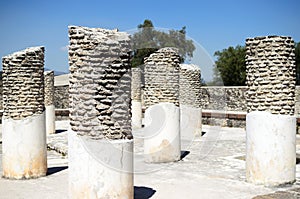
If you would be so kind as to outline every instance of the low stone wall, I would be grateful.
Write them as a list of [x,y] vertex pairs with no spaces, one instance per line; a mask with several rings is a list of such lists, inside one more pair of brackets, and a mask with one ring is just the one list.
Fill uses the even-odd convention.
[[[247,88],[246,86],[236,86],[232,87],[228,86],[226,87],[218,86],[219,87],[212,86],[201,87],[201,105],[202,109],[215,110],[240,111],[247,112],[246,103],[245,92]],[[56,109],[69,109],[69,85],[60,85],[55,87],[54,94],[54,103]],[[300,86],[296,86],[295,93],[295,115],[300,116]],[[0,110],[2,110],[2,81],[0,81]],[[235,119],[231,119],[227,122],[230,126],[231,123],[234,124]],[[204,124],[208,124],[207,123],[205,117],[203,120]],[[66,116],[61,119],[66,119]],[[208,121],[213,119],[207,119]],[[209,122],[212,124],[215,122]]]
[[54,104],[56,109],[68,109],[69,107],[69,85],[64,85],[60,86],[55,86],[54,91]]
[[234,127],[245,128],[246,126],[246,112],[227,111],[223,111],[207,110],[203,109],[205,110],[202,110],[202,124],[209,125],[213,125],[225,127]]
[[237,111],[246,111],[247,109],[246,105],[245,92],[247,88],[246,86],[238,86],[232,87],[226,86],[228,87],[220,86],[208,86],[206,87],[201,87],[201,105],[202,109],[218,110]]
[[[219,87],[211,86],[201,87],[201,105],[202,109],[216,110],[239,111],[247,111],[245,94],[247,87],[245,86],[236,86],[232,87],[228,86],[227,87],[217,86]],[[68,94],[69,86],[67,85],[62,85],[60,86],[55,86],[54,102],[56,109],[69,109],[69,104]],[[300,115],[300,86],[296,86],[295,93],[295,115]],[[0,95],[0,101],[1,99],[0,107],[2,107],[2,95]],[[0,91],[3,90],[1,86]]]

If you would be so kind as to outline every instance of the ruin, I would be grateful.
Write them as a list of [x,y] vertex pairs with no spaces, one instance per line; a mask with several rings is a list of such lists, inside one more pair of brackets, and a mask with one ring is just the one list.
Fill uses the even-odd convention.
[[201,77],[201,72],[200,67],[192,64],[180,64],[180,78],[179,83],[180,87],[179,92],[180,114],[180,130],[181,138],[183,139],[192,140],[198,133],[200,136],[202,129],[202,122],[201,99],[201,85],[200,81]]
[[3,165],[3,176],[6,178],[15,179],[34,178],[46,175],[47,169],[47,156],[46,139],[45,118],[44,95],[44,47],[31,47],[4,57],[2,61],[3,67],[3,104],[4,110],[2,120],[3,157],[2,161]]
[[142,73],[141,68],[137,67],[138,68],[132,68],[132,81],[131,85],[132,111],[132,128],[135,129],[135,128],[137,129],[142,127],[142,108],[141,95]]
[[295,181],[295,175],[296,153],[295,147],[296,133],[296,119],[293,115],[295,106],[295,87],[296,79],[295,70],[294,43],[291,37],[275,36],[250,38],[246,40],[246,69],[247,75],[246,82],[248,89],[246,94],[247,108],[248,112],[246,120],[247,137],[246,174],[247,181],[257,184],[262,184],[268,186],[274,186],[287,183],[291,183]]
[[247,52],[246,57],[246,85],[248,86],[248,90],[246,94],[247,110],[249,112],[257,110],[258,111],[267,111],[276,114],[294,115],[295,106],[295,95],[296,73],[295,62],[294,43],[291,37],[268,36],[266,37],[262,37],[250,38],[246,40],[246,48]]
[[70,111],[69,152],[69,194],[71,198],[120,198],[133,198],[133,143],[131,131],[131,76],[129,59],[130,53],[130,39],[127,33],[97,28],[91,28],[75,26],[69,26],[69,35],[70,43],[69,47],[70,83],[69,89]]
[[55,133],[55,115],[54,96],[54,71],[45,71],[44,74],[44,82],[45,102],[46,120],[46,132],[48,134],[46,135]]
[[[145,162],[163,162],[178,161],[180,158],[181,147],[180,146],[180,122],[179,99],[179,56],[176,48],[163,48],[151,54],[151,55],[144,60],[145,66],[144,70],[145,84],[144,99],[146,108],[145,117],[145,127],[151,127],[145,133],[144,146]],[[158,120],[164,122],[158,127],[162,127],[157,131],[158,126],[153,121]]]

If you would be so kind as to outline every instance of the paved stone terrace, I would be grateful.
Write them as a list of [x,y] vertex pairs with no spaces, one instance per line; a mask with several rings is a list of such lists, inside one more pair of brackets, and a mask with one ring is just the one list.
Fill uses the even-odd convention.
[[[135,199],[144,199],[148,198],[155,199],[167,198],[212,199],[216,198],[229,199],[273,199],[300,198],[300,165],[296,165],[297,173],[297,179],[296,184],[273,188],[253,185],[245,182],[245,130],[241,128],[216,127],[204,125],[203,130],[205,133],[203,137],[197,136],[193,142],[184,139],[182,148],[186,156],[180,161],[175,163],[155,164],[153,168],[158,170],[153,172],[135,174]],[[67,144],[67,135],[68,121],[60,121],[56,123],[57,129],[57,134],[48,136],[47,140],[48,144],[48,161],[49,175],[41,178],[21,181],[0,179],[0,198],[67,198],[68,193]],[[142,150],[142,144],[137,140],[135,151],[137,153]],[[300,153],[300,136],[297,135],[297,153]],[[0,146],[0,162],[2,152]]]

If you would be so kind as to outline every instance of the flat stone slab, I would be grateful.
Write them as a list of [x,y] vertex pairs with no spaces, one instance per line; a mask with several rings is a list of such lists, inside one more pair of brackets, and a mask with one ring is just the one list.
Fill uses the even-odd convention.
[[55,134],[51,134],[47,136],[47,147],[49,150],[53,150],[65,156],[67,156],[68,150],[68,135],[67,131],[69,126],[69,121],[67,120],[65,121],[56,121],[56,132]]
[[53,150],[65,156],[67,156],[68,152],[68,133],[69,132],[65,131],[60,133],[48,135],[47,138],[47,148],[51,150]]

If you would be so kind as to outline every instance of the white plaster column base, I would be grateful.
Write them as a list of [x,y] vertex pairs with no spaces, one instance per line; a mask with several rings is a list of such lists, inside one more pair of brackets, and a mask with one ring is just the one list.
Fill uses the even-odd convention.
[[132,112],[132,128],[134,129],[138,129],[142,127],[142,105],[140,101],[138,101],[132,100],[131,108]]
[[55,128],[55,106],[53,105],[48,105],[50,106],[45,106],[46,114],[46,131],[47,135],[52,134],[54,134],[56,129]]
[[76,132],[69,130],[69,137],[68,142],[69,148],[68,152],[69,164],[69,198],[88,198],[90,199],[99,198],[133,199],[134,195],[133,172],[133,140],[93,140],[87,137],[77,136]]
[[202,134],[202,109],[200,108],[196,108],[186,105],[180,105],[180,131],[181,139],[186,140],[193,140],[194,138],[197,134],[200,135]]
[[31,116],[21,120],[17,120],[2,118],[2,123],[3,157],[2,161],[3,165],[3,177],[13,179],[34,178],[46,175],[47,171],[47,151],[46,140],[45,117],[45,113],[42,114]]
[[295,145],[296,135],[296,119],[294,116],[282,115],[275,115],[267,112],[259,111],[253,111],[255,112],[248,113],[246,119],[246,130],[247,134],[246,145],[247,154],[246,155],[246,177],[247,181],[256,184],[262,184],[266,186],[275,186],[288,183],[291,183],[295,181],[296,149]]
[[150,163],[171,162],[180,160],[181,151],[180,134],[180,112],[179,108],[172,103],[159,103],[148,108],[145,113],[144,149],[144,153],[145,161]]

